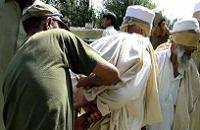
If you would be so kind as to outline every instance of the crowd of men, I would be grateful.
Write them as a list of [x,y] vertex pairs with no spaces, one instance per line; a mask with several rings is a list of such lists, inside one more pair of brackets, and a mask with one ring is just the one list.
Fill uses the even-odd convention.
[[[194,10],[194,15],[189,18],[180,20],[175,23],[171,32],[166,26],[166,21],[163,17],[159,18],[155,22],[156,15],[153,11],[145,7],[138,5],[131,5],[127,7],[126,12],[120,30],[116,31],[114,27],[117,17],[113,12],[107,12],[103,17],[103,25],[105,29],[101,38],[88,45],[82,39],[70,32],[70,28],[62,21],[62,14],[54,7],[37,0],[6,0],[0,7],[0,84],[1,88],[0,97],[0,130],[92,130],[200,130],[200,89],[199,66],[200,62],[199,50],[200,30],[199,26],[200,16],[200,2],[195,5]],[[27,34],[25,38],[19,35],[23,33]]]

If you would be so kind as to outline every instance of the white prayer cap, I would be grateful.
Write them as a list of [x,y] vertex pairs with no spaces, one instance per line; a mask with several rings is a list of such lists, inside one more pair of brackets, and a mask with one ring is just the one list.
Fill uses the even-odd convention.
[[145,7],[138,5],[131,5],[133,6],[128,6],[126,12],[125,17],[123,18],[129,17],[133,17],[137,19],[141,20],[149,24],[149,25],[153,25],[152,24],[155,14],[153,11]]
[[193,18],[188,18],[190,19],[184,19],[179,21],[174,24],[173,28],[171,33],[175,33],[179,32],[190,31],[192,30],[196,32],[199,32],[199,25],[197,19]]
[[199,12],[200,10],[200,2],[198,2],[195,4],[194,11],[195,12]]
[[197,19],[193,18],[189,18],[191,19],[187,19],[181,20],[175,23],[172,31],[171,39],[172,39],[174,43],[190,47],[194,47],[196,48],[198,47],[199,39],[199,25]]

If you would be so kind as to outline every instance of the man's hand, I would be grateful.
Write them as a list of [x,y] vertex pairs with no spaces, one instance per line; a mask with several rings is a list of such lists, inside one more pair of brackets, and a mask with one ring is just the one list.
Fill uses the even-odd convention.
[[83,88],[78,88],[73,91],[75,91],[73,97],[74,101],[73,99],[74,103],[74,105],[75,109],[79,108],[87,104],[88,101],[86,99],[83,93]]
[[93,102],[88,102],[87,105],[86,105],[82,108],[84,109],[86,113],[90,113],[87,118],[87,122],[91,124],[96,122],[100,120],[102,117],[101,113],[100,112],[97,107],[96,101],[91,101]]
[[76,75],[77,84],[76,87],[79,88],[85,88],[90,86],[91,84],[91,83],[88,77],[84,75],[80,74],[78,75]]
[[77,118],[75,122],[75,130],[81,130],[88,129],[92,123],[96,123],[98,121],[102,118],[101,114],[98,110],[97,112],[90,113],[86,113]]
[[102,117],[101,113],[98,111],[91,113],[89,117],[88,116],[87,120],[90,124],[95,123],[101,119]]
[[87,113],[85,114],[84,114],[79,117],[75,120],[75,130],[84,130],[88,128],[89,128],[90,125],[87,121],[87,117],[90,115]]

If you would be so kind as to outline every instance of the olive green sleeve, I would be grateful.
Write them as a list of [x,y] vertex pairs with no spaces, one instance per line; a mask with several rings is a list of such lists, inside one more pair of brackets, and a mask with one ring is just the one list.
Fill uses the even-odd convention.
[[83,74],[88,75],[92,72],[95,67],[97,62],[101,59],[101,57],[97,52],[81,39],[75,35],[69,32],[66,32],[64,35],[64,39],[66,48],[65,51],[67,58],[70,69],[74,72],[79,74],[79,73]]

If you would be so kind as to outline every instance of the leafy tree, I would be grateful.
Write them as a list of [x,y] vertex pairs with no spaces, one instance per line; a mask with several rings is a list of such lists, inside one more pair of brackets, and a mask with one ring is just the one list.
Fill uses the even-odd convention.
[[73,20],[72,18],[73,22],[72,20],[73,25],[78,26],[84,26],[85,24],[85,23],[89,22],[93,22],[94,18],[95,20],[95,15],[93,7],[90,7],[89,2],[89,0],[82,0],[77,4],[76,4],[74,12],[76,13],[73,16]]
[[[105,0],[107,1],[103,1],[102,3],[105,9],[109,10],[110,11],[115,13],[117,17],[116,29],[117,27],[118,29],[121,24],[123,20],[124,14],[125,16],[126,8],[130,5],[141,5],[146,7],[150,9],[154,9],[156,7],[155,3],[154,3],[150,0]],[[101,13],[103,13],[102,11]]]
[[65,16],[69,18],[72,26],[85,26],[85,23],[90,22],[96,21],[95,20],[95,11],[93,7],[91,6],[90,8],[89,0],[43,0],[43,2],[50,4],[54,6]]

